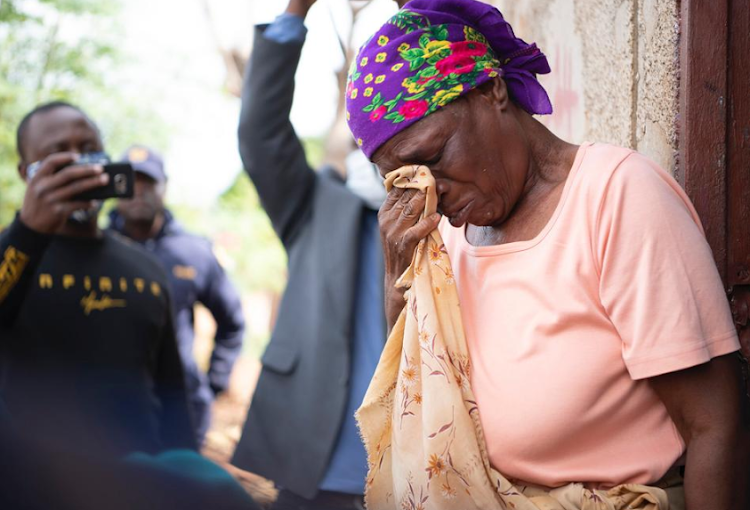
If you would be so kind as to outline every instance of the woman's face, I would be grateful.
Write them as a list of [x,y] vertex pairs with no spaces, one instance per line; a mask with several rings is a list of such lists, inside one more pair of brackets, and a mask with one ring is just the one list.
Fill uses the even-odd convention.
[[449,218],[452,225],[458,227],[467,223],[483,226],[499,225],[507,219],[521,196],[529,173],[529,151],[515,113],[515,108],[508,99],[504,83],[495,79],[492,83],[473,91],[411,126],[391,139],[374,154],[373,161],[383,175],[404,165],[417,164],[429,166],[435,178],[439,212]]

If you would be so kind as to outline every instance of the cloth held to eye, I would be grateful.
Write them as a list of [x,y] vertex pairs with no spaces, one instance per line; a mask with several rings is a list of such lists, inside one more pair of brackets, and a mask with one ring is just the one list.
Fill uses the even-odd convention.
[[[582,483],[574,483],[548,491],[536,487],[515,485],[492,467],[489,462],[476,404],[469,379],[471,365],[451,265],[439,232],[435,230],[419,243],[409,267],[397,282],[397,286],[406,288],[406,303],[389,337],[369,389],[356,416],[368,455],[369,472],[367,477],[365,498],[368,509],[493,510],[669,510],[666,492],[659,488],[635,484],[620,485],[608,490],[586,489]],[[434,178],[426,166],[404,166],[388,174],[385,183],[388,192],[394,187],[418,189],[427,193],[423,218],[436,211],[437,201]]]

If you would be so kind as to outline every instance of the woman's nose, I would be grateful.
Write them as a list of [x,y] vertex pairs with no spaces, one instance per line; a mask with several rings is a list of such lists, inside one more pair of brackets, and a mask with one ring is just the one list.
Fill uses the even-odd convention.
[[449,191],[450,185],[446,182],[442,180],[436,180],[436,187],[435,187],[438,200],[441,196]]

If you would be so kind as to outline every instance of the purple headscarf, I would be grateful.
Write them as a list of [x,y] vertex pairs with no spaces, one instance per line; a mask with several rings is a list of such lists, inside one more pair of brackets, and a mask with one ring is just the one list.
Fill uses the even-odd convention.
[[347,121],[357,143],[369,159],[377,149],[395,135],[409,126],[469,91],[498,76],[502,76],[514,101],[530,114],[549,114],[553,110],[548,95],[536,78],[536,74],[550,73],[550,67],[544,54],[533,44],[528,44],[515,36],[511,27],[495,7],[475,0],[412,0],[375,33],[361,48],[349,71],[346,94]]

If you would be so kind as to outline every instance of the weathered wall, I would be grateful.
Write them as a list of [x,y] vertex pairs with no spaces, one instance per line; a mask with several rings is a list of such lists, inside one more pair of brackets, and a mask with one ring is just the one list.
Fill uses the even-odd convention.
[[547,55],[553,72],[540,78],[547,89],[555,110],[554,115],[540,118],[558,135],[572,142],[601,141],[634,148],[646,154],[667,169],[673,172],[676,147],[678,23],[677,0],[492,0],[513,26],[517,35],[529,42],[535,41]]

